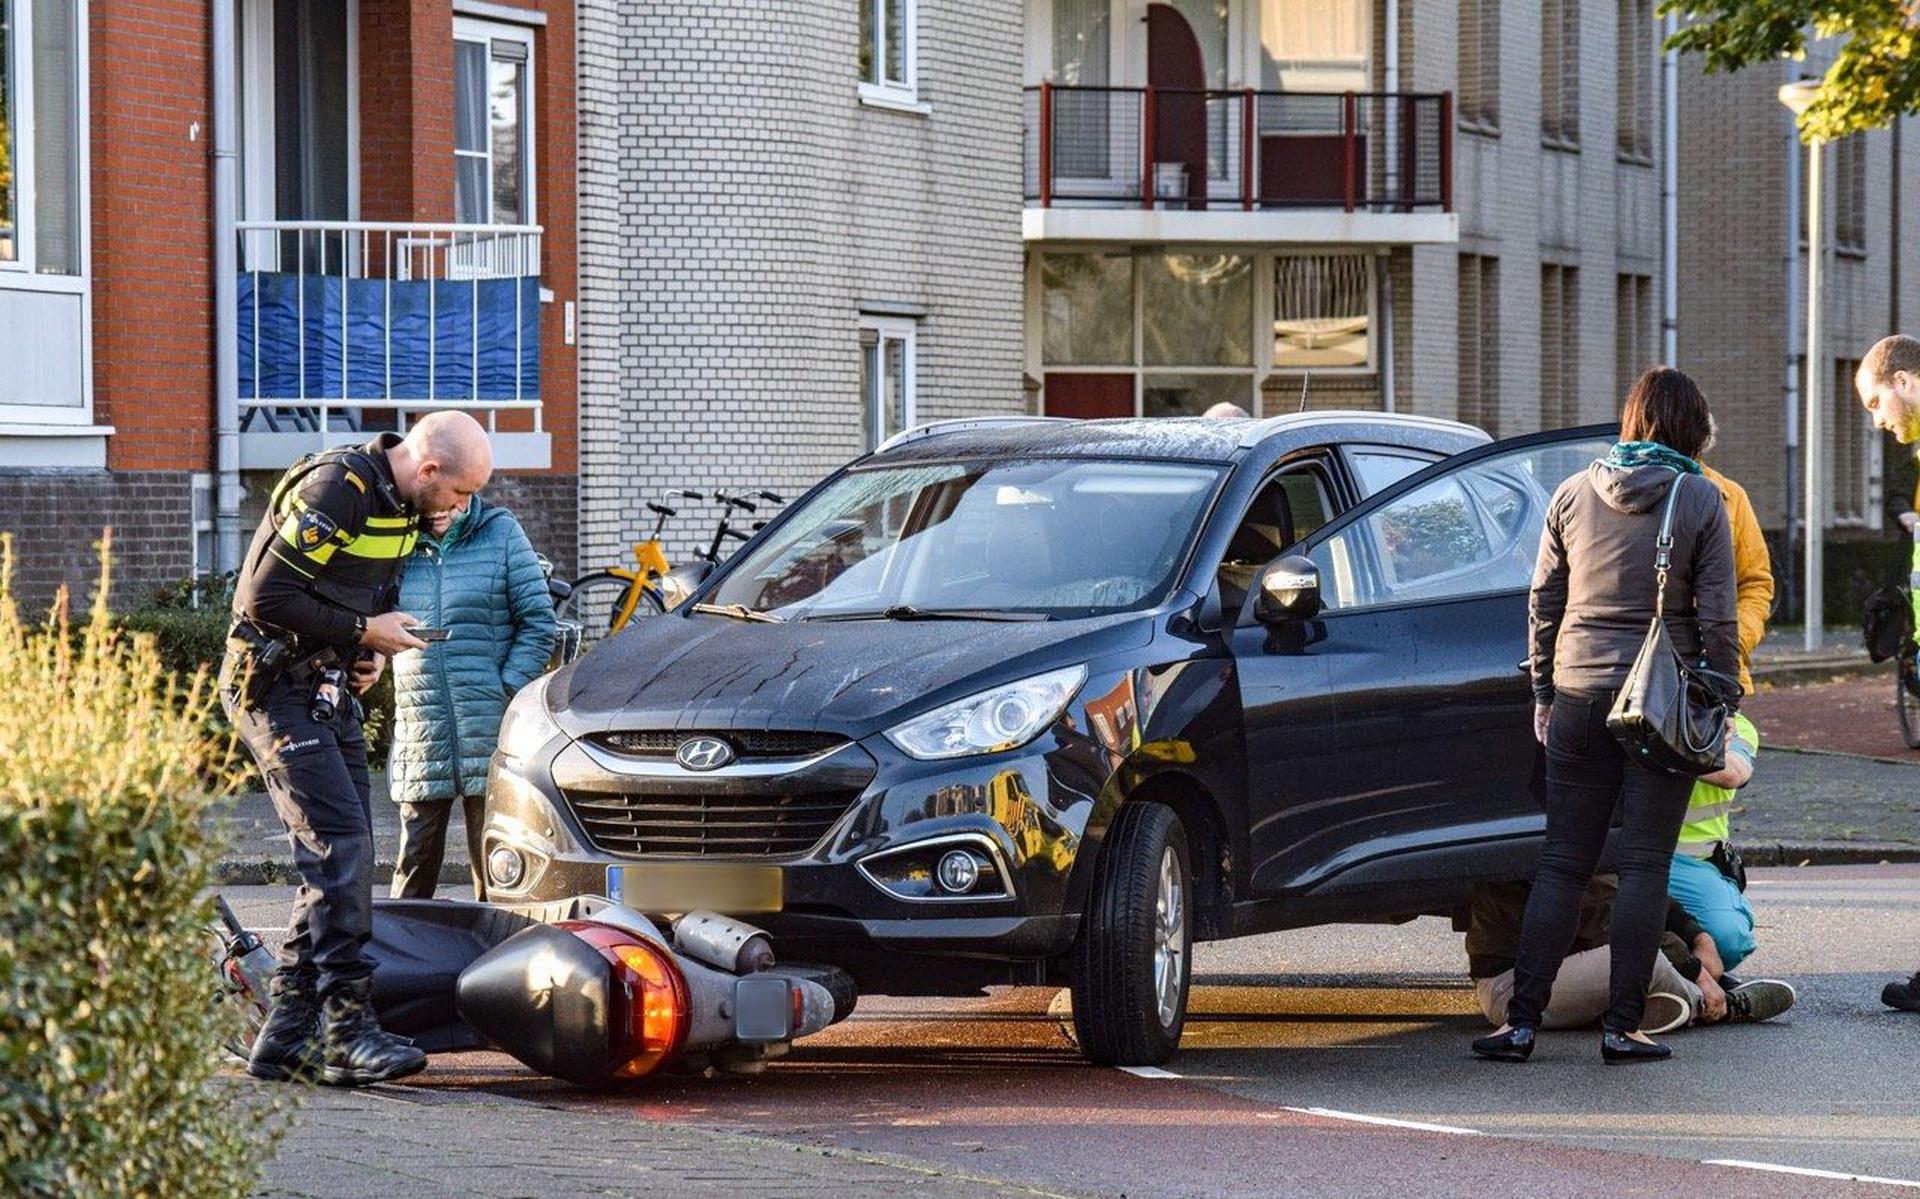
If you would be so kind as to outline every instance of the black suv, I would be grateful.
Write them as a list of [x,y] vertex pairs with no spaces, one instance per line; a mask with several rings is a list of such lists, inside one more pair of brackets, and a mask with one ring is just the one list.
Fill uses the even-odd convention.
[[1334,921],[1389,920],[1455,909],[1471,881],[1530,875],[1543,829],[1524,675],[1525,599],[1548,496],[1612,440],[1606,428],[1547,433],[1494,444],[1468,425],[1376,413],[1310,413],[1259,420],[1064,421],[1033,418],[950,422],[908,432],[829,477],[769,524],[672,613],[644,620],[520,693],[507,713],[490,777],[483,851],[490,900],[526,909],[588,892],[657,912],[717,907],[767,926],[786,956],[843,965],[873,992],[964,995],[994,982],[1067,982],[1082,1050],[1099,1063],[1158,1063],[1179,1045],[1193,942]]

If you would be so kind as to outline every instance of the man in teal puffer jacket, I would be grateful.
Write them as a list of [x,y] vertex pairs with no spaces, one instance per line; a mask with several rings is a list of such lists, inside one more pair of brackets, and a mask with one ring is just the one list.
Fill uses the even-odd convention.
[[431,515],[402,580],[399,606],[429,627],[450,629],[449,639],[393,659],[396,713],[388,776],[391,798],[401,804],[403,828],[391,893],[395,898],[431,898],[438,883],[453,802],[461,800],[476,898],[481,893],[481,816],[488,764],[507,703],[515,692],[544,671],[555,639],[555,616],[537,554],[523,529],[507,509],[486,504],[476,495],[463,511]]

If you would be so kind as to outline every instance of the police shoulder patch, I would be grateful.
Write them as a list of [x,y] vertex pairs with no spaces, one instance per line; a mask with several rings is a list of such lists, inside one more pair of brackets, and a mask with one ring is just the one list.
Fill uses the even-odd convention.
[[309,508],[301,513],[296,528],[297,546],[304,551],[311,551],[321,546],[338,531],[338,524],[325,513],[316,509]]

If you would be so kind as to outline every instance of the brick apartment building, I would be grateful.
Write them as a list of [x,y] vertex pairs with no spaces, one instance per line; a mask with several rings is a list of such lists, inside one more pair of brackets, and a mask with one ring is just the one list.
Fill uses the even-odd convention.
[[[494,489],[524,514],[537,541],[563,563],[573,561],[576,454],[573,4],[544,0],[226,0],[234,40],[230,71],[215,71],[213,7],[179,0],[15,0],[0,8],[0,526],[16,533],[22,595],[42,600],[58,582],[90,578],[91,544],[103,524],[117,527],[118,603],[134,599],[149,585],[229,563],[276,473],[302,452],[402,425],[411,411],[463,405],[496,428],[496,455],[507,469]],[[233,95],[231,155],[219,153],[216,101],[226,87]],[[220,528],[222,424],[230,435],[228,509]],[[223,180],[232,204],[227,228],[215,224]]]
[[[1816,45],[1807,62],[1755,67],[1732,76],[1705,76],[1694,62],[1681,63],[1679,172],[1681,187],[1679,360],[1702,379],[1722,428],[1715,460],[1745,483],[1764,526],[1777,534],[1802,515],[1800,427],[1804,420],[1807,154],[1794,133],[1791,113],[1776,100],[1777,87],[1803,75],[1823,73],[1828,62]],[[1826,523],[1842,539],[1878,539],[1886,535],[1886,511],[1906,508],[1914,495],[1914,471],[1909,454],[1874,430],[1853,390],[1852,377],[1865,348],[1891,331],[1907,331],[1920,312],[1920,240],[1908,232],[1920,210],[1920,158],[1910,118],[1830,145],[1823,151],[1823,361],[1816,367],[1821,384]],[[1829,560],[1829,580],[1846,568]],[[1775,574],[1797,578],[1780,560]]]

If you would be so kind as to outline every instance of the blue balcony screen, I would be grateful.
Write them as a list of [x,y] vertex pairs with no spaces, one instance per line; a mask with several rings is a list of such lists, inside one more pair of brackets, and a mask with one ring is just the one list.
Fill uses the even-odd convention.
[[351,279],[280,272],[242,272],[238,295],[239,394],[243,397],[356,400],[377,399],[450,401],[536,399],[540,396],[539,287],[535,277],[458,281]]

